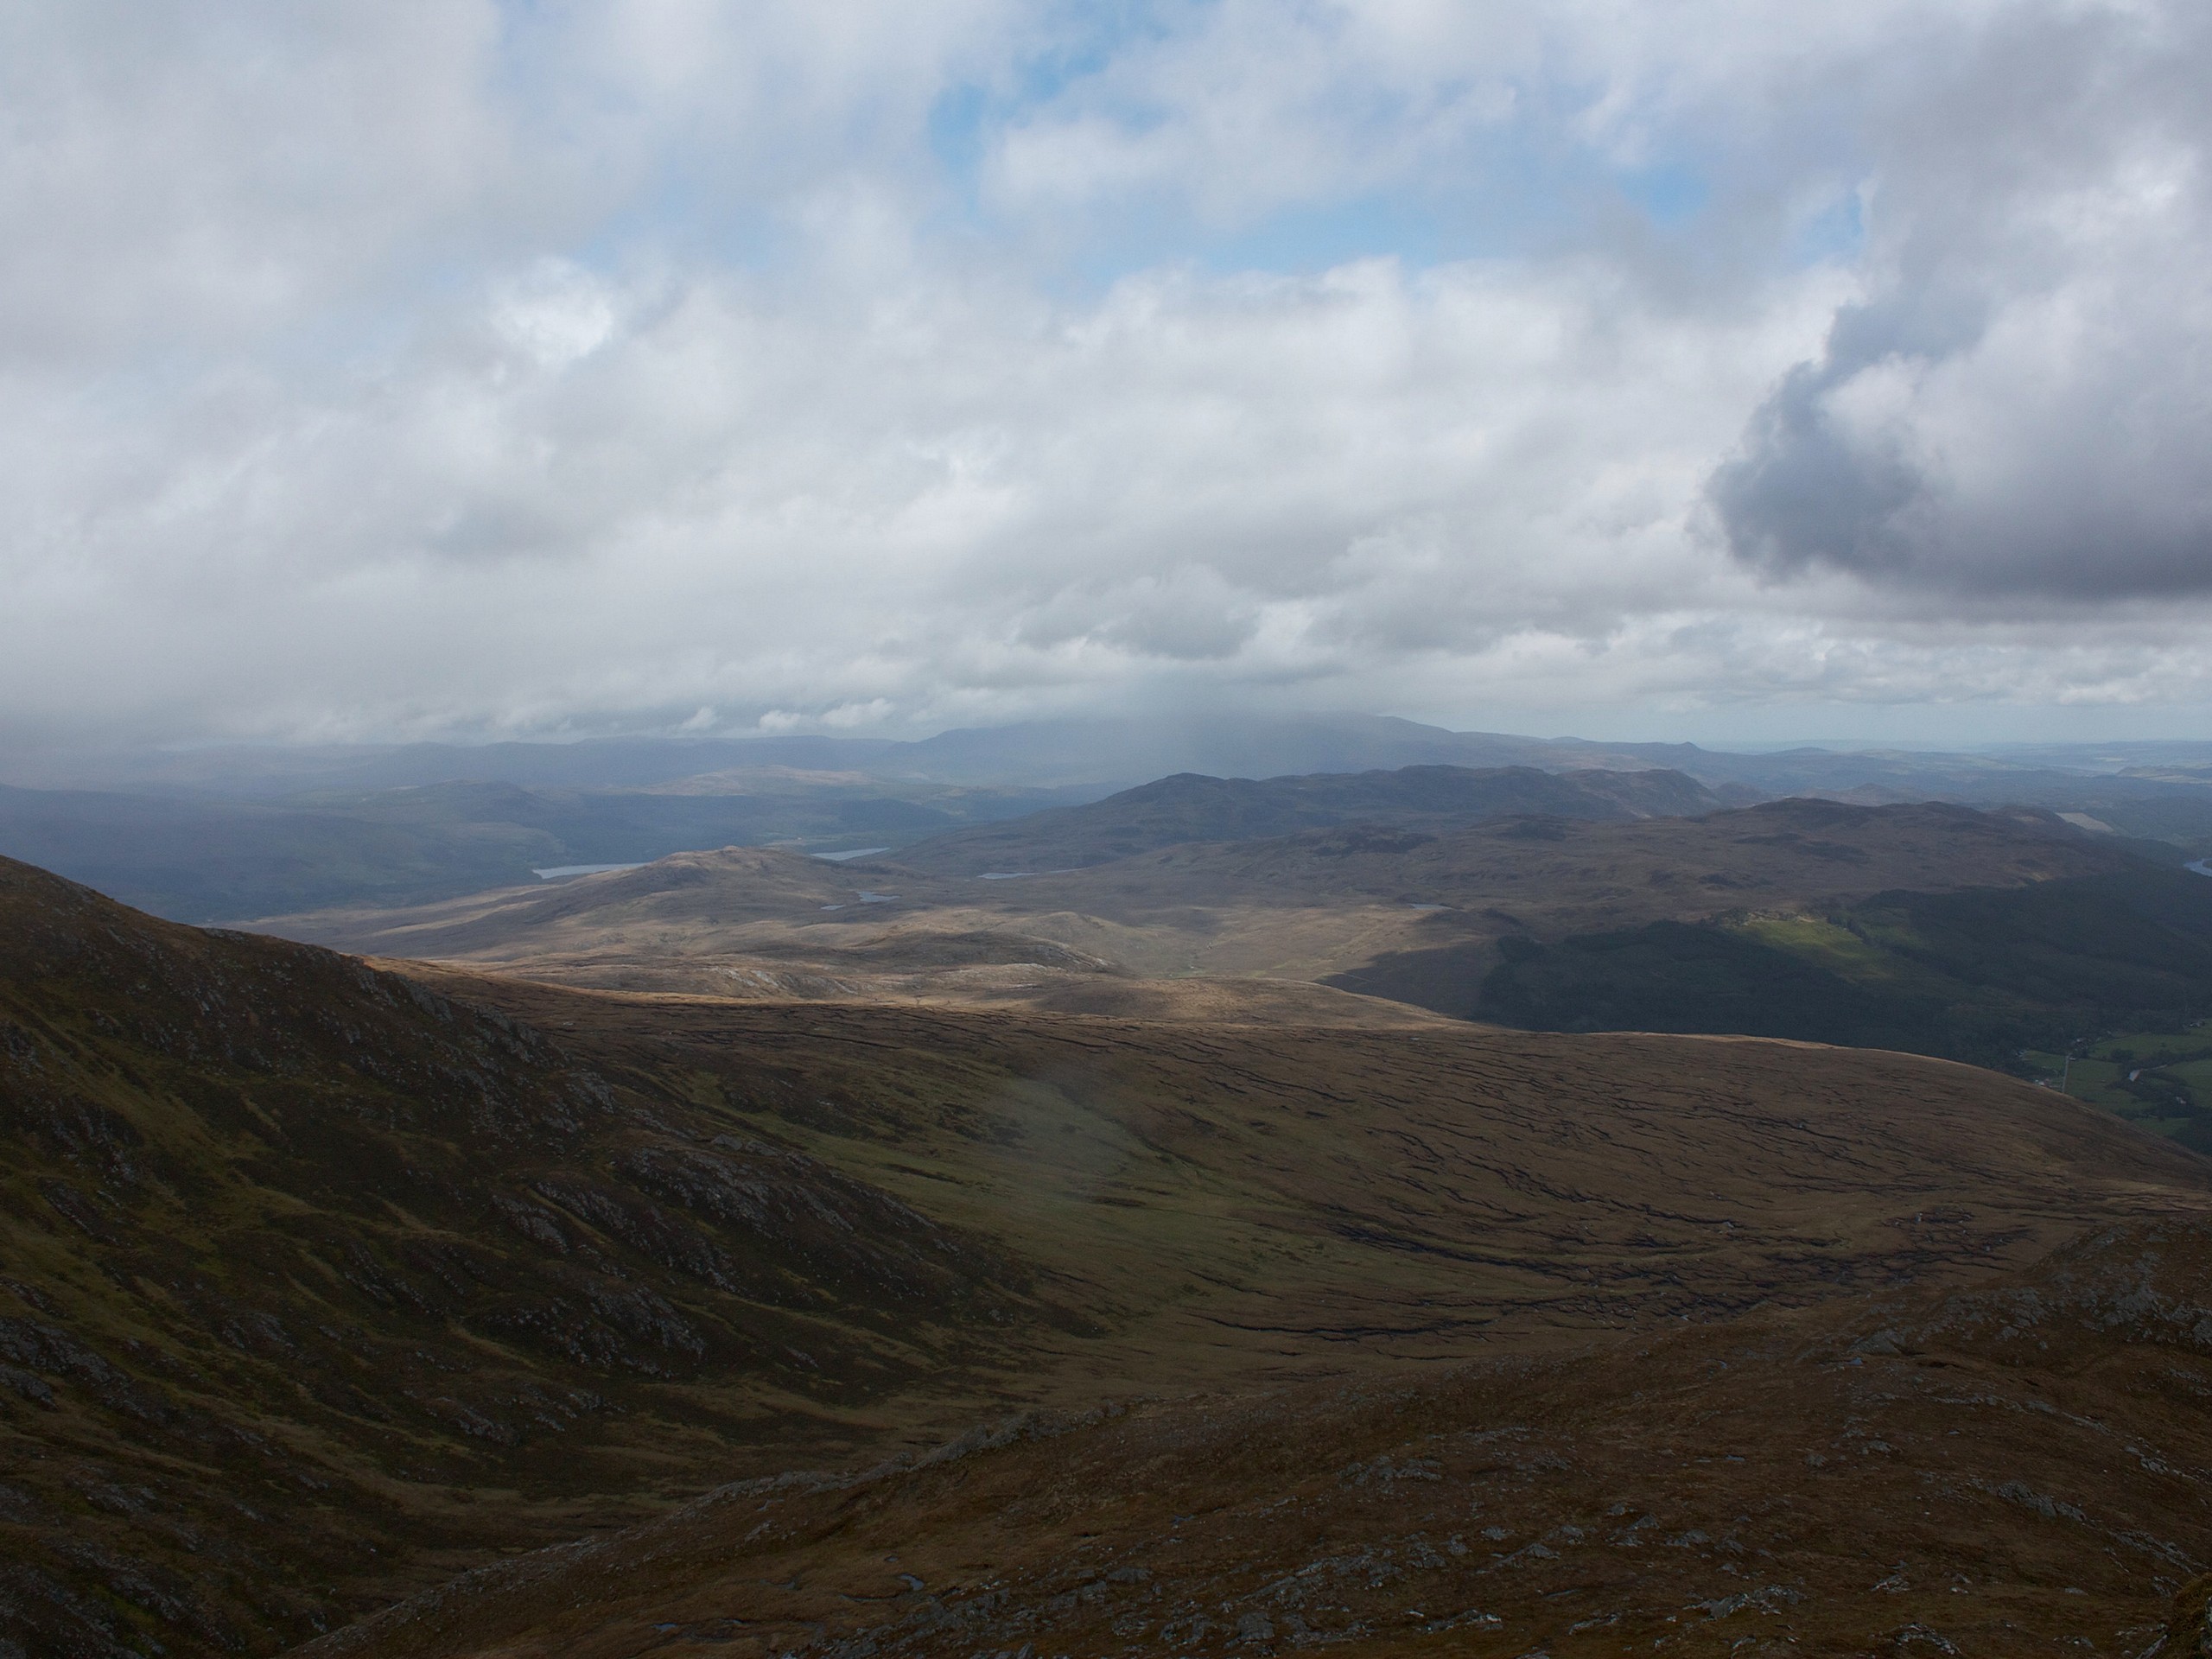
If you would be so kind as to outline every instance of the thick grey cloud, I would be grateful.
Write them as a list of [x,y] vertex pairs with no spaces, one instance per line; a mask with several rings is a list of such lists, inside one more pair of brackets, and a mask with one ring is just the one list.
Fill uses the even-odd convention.
[[1934,65],[1889,123],[1869,123],[1880,140],[1866,296],[1840,310],[1820,358],[1793,367],[1751,417],[1740,452],[1714,474],[1709,496],[1737,556],[1777,575],[1826,566],[1881,584],[1949,591],[1985,606],[2212,592],[2212,14],[2181,8],[2020,8]]

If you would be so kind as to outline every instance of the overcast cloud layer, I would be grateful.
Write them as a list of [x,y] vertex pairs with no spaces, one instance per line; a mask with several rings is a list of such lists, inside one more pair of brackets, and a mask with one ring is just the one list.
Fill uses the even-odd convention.
[[1813,7],[1735,0],[1022,5],[985,0],[530,4],[0,0],[0,742],[817,729],[890,732],[1202,698],[1396,712],[1489,728],[1897,729],[1901,709],[1940,737],[1995,710],[2101,709],[2104,732],[2167,731],[2212,697],[2212,10],[2190,1],[1873,0]]

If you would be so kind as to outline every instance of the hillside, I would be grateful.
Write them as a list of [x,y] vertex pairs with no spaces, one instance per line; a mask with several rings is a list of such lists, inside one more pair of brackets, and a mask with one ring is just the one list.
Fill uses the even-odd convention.
[[1892,887],[1923,891],[2015,886],[2135,867],[2107,838],[2087,835],[2047,813],[1983,811],[1934,804],[1866,808],[1816,799],[1789,799],[1690,817],[1609,823],[1522,817],[1446,834],[1370,831],[1362,826],[1255,842],[1178,848],[1058,880],[1046,889],[1056,895],[1111,895],[1124,905],[1192,903],[1208,892],[1236,902],[1431,905],[1448,915],[1425,926],[1480,928],[1499,912],[1528,912],[1534,931],[1576,930],[1586,918],[1624,924],[1798,900],[1817,894],[1867,895]]
[[1721,798],[1688,778],[1672,771],[1548,772],[1524,766],[1477,770],[1449,766],[1413,766],[1396,770],[1249,779],[1180,773],[1090,804],[1037,812],[1013,821],[950,832],[906,847],[889,862],[931,875],[963,875],[1067,870],[1182,843],[1247,841],[1357,823],[1430,831],[1454,830],[1491,818],[1533,815],[1601,821],[1690,816],[1719,808]]
[[1969,1282],[2029,1259],[2080,1224],[2201,1207],[2212,1186],[2199,1160],[2051,1095],[1968,1070],[1884,1055],[1681,1039],[1188,1025],[938,1009],[625,997],[448,973],[427,984],[294,944],[160,924],[22,866],[0,865],[1,1342],[0,1637],[37,1653],[269,1651],[500,1554],[652,1515],[721,1479],[877,1461],[1016,1406],[1077,1409],[1120,1395],[1374,1375],[1920,1282]]
[[[1185,843],[1075,870],[961,877],[863,861],[836,867],[779,852],[723,850],[564,886],[495,893],[409,912],[293,918],[266,924],[287,933],[397,957],[437,959],[580,986],[797,1000],[854,999],[1203,1020],[1407,1024],[1413,1010],[1527,1028],[1732,1033],[1907,1050],[2045,1078],[2061,1075],[2066,1053],[2109,1033],[2145,1033],[2144,1052],[2201,1047],[2190,1028],[2212,1014],[2212,882],[2049,813],[1921,804],[1869,808],[1808,798],[1684,818],[1602,822],[1521,816],[1440,833],[1363,823],[1252,841]],[[2162,1071],[2115,1109],[2212,1151],[2212,1092]],[[1214,799],[1213,780],[1166,780],[1179,791]],[[1353,791],[1368,779],[1280,780]]]
[[[1504,936],[1544,940],[1747,910],[1796,910],[1866,899],[1879,893],[2016,887],[2143,868],[2113,843],[2043,813],[1997,814],[1938,805],[1862,808],[1803,799],[1684,818],[1605,823],[1540,817],[1502,819],[1446,834],[1358,825],[1252,842],[1186,843],[1086,868],[1006,880],[921,874],[879,861],[831,865],[782,852],[740,849],[680,856],[634,871],[392,912],[339,912],[272,919],[260,925],[287,936],[391,957],[439,959],[583,986],[722,995],[899,1000],[1109,1011],[1135,982],[1203,976],[1231,996],[1244,981],[1322,982],[1465,1015]],[[1361,974],[1403,961],[1410,967],[1389,978]]]
[[[1435,1358],[1479,1344],[1811,1298],[2034,1252],[2071,1231],[2082,1202],[2126,1213],[2212,1186],[2212,1166],[2055,1095],[1970,1069],[1889,1055],[1719,1039],[1497,1033],[1444,1024],[1413,1031],[1190,1027],[957,1010],[617,997],[455,976],[442,982],[544,1027],[617,1077],[677,1065],[753,1126],[958,1228],[993,1236],[1116,1334],[1081,1343],[1085,1376],[1157,1386],[1166,1354],[1186,1376],[1249,1377],[1324,1355]],[[752,1076],[770,1060],[823,1086],[819,1101],[762,1096]],[[1899,1229],[1899,1215],[1951,1205],[1972,1212],[1931,1232]],[[934,1102],[970,1102],[971,1118],[945,1114]]]
[[712,1651],[754,1658],[809,1649],[890,1656],[1281,1651],[1325,1644],[1359,1655],[1745,1656],[2197,1654],[2205,1636],[2205,1580],[2176,1594],[2212,1554],[2212,1510],[2198,1472],[2212,1463],[2212,1430],[2197,1404],[2212,1383],[2203,1305],[2212,1234],[2200,1221],[2104,1230],[2001,1283],[1701,1327],[1376,1387],[1119,1404],[1087,1414],[1013,1421],[915,1465],[731,1488],[649,1527],[501,1565],[309,1649],[316,1659],[531,1659]]
[[2184,1031],[2212,1014],[2212,882],[2193,874],[2146,867],[2021,887],[1930,893],[1893,892],[1798,914],[1732,917],[1700,925],[1663,921],[1637,929],[1572,935],[1549,946],[1516,936],[1499,940],[1500,960],[1475,981],[1465,953],[1448,950],[1392,957],[1342,982],[1491,1021],[1538,1029],[1726,1032],[1901,1049],[2010,1069],[2024,1050],[2063,1053],[2084,1037],[2113,1031]]
[[529,1027],[318,950],[159,924],[24,866],[0,863],[0,1382],[5,1382],[0,1552],[15,1562],[0,1626],[40,1651],[97,1651],[154,1630],[172,1650],[268,1649],[494,1545],[564,1534],[629,1502],[740,1471],[766,1446],[850,1445],[843,1419],[918,1376],[941,1375],[1029,1321],[1068,1317],[1033,1297],[1028,1270],[867,1185],[639,1077],[613,1084]]

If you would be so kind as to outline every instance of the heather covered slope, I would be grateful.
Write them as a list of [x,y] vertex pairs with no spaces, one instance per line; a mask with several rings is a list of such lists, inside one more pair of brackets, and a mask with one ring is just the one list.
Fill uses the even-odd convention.
[[[2192,1209],[2212,1193],[2212,1165],[2055,1094],[1973,1069],[1888,1054],[1750,1041],[1619,1035],[1568,1037],[1435,1026],[1414,1030],[1191,1026],[943,1009],[628,998],[455,976],[442,982],[550,1029],[611,1076],[678,1067],[758,1127],[959,1227],[997,1237],[1098,1321],[1098,1336],[1039,1334],[1036,1352],[1065,1355],[1067,1376],[1135,1390],[1353,1364],[1421,1363],[1575,1333],[1990,1272],[2051,1247],[2088,1217]],[[815,1081],[822,1097],[760,1095],[747,1079],[766,1063]],[[950,1119],[926,1103],[950,1096],[972,1103],[974,1120]],[[1066,1402],[1057,1383],[1032,1397]]]
[[918,1465],[732,1488],[644,1529],[501,1565],[316,1645],[317,1659],[526,1659],[714,1653],[753,1659],[802,1649],[879,1656],[1268,1654],[1317,1647],[1357,1654],[1806,1656],[2145,1654],[2177,1612],[2171,1658],[2200,1651],[2204,1593],[2175,1594],[2212,1559],[2212,1232],[2199,1220],[2102,1229],[2005,1281],[1970,1291],[1923,1292],[1632,1338],[1376,1386],[1292,1389],[1017,1421]]
[[849,1445],[840,1421],[892,1389],[946,1369],[1039,1313],[1023,1274],[985,1245],[664,1088],[611,1084],[528,1027],[315,950],[159,924],[36,871],[0,864],[0,1443],[10,1473],[0,1496],[0,1630],[41,1651],[104,1651],[147,1640],[213,1650],[297,1637],[469,1551],[574,1529],[620,1501],[686,1490],[813,1437]]

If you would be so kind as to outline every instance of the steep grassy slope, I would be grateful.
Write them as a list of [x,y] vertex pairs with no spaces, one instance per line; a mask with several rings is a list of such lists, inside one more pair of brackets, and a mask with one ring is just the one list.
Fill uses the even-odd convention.
[[1604,822],[1688,816],[1720,807],[1721,798],[1686,776],[1671,771],[1546,772],[1527,766],[1480,769],[1419,765],[1397,770],[1249,779],[1180,773],[1087,804],[1048,810],[1006,823],[957,830],[907,846],[892,862],[935,876],[1058,870],[1092,865],[1181,843],[1252,840],[1359,823],[1435,832],[1502,817],[1536,815]]
[[319,950],[162,925],[20,865],[0,865],[0,1399],[1,1629],[47,1652],[120,1650],[148,1640],[218,1649],[300,1636],[472,1550],[571,1530],[624,1500],[685,1490],[811,1439],[849,1446],[853,1413],[919,1376],[940,1374],[1039,1314],[1021,1268],[880,1192],[637,1077],[614,1086],[527,1027]]
[[1358,1655],[1770,1656],[2145,1654],[2175,1613],[2171,1659],[2202,1650],[2204,1590],[2176,1595],[2212,1558],[2212,1232],[2202,1222],[2104,1230],[1999,1285],[1694,1328],[1377,1387],[1287,1390],[1017,1421],[918,1465],[731,1488],[647,1528],[499,1566],[316,1645],[315,1659],[527,1659],[713,1653],[753,1659],[803,1650],[851,1655],[1275,1653],[1322,1645]]

